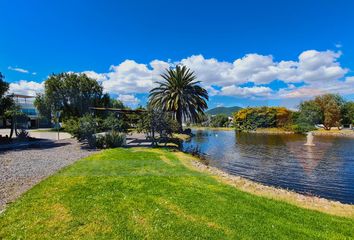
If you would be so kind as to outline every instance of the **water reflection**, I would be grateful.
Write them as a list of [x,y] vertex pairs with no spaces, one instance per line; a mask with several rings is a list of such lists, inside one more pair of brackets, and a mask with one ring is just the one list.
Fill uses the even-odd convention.
[[265,184],[287,188],[304,193],[316,195],[349,203],[354,203],[354,139],[326,137],[315,137],[314,142],[317,146],[305,146],[306,137],[301,135],[270,135],[260,134],[238,133],[231,131],[195,131],[196,136],[189,142],[184,143],[184,148],[200,146],[201,151],[205,153],[209,156],[211,165],[218,167],[233,174],[240,175]]

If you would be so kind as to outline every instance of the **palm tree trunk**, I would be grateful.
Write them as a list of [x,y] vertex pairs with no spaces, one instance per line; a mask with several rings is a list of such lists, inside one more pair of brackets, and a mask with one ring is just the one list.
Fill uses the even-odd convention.
[[180,107],[177,111],[176,116],[176,121],[177,121],[179,125],[179,130],[177,130],[181,133],[183,132],[182,121],[182,112]]

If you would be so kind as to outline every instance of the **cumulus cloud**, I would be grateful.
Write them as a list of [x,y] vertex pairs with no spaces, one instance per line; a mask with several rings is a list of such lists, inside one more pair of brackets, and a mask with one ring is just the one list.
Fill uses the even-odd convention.
[[118,98],[116,99],[121,101],[125,104],[129,106],[135,106],[139,104],[140,102],[140,100],[136,97],[133,95],[125,94],[121,94],[117,97]]
[[[167,68],[180,64],[185,65],[193,70],[196,74],[201,83],[208,91],[211,96],[215,95],[230,96],[245,98],[283,99],[290,98],[299,98],[308,97],[327,92],[334,92],[342,94],[354,94],[354,77],[347,76],[349,69],[345,68],[340,65],[339,59],[342,55],[341,51],[326,51],[308,50],[303,52],[294,60],[277,60],[271,55],[263,55],[255,53],[247,54],[230,62],[226,61],[220,61],[215,58],[206,58],[202,55],[195,55],[173,62],[169,60],[165,61],[156,59],[147,64],[139,63],[133,60],[126,60],[116,65],[111,65],[108,71],[101,73],[90,70],[82,72],[89,76],[98,80],[107,92],[118,95],[127,102],[133,104],[137,104],[136,98],[134,94],[147,93],[157,84],[155,82],[161,80],[160,74]],[[280,89],[276,89],[268,85],[276,80],[282,82],[286,85]],[[18,87],[22,86],[28,88],[27,84],[21,83]]]
[[155,81],[160,80],[160,75],[165,69],[170,67],[170,63],[158,60],[151,61],[149,65],[145,64],[138,63],[133,60],[126,60],[118,65],[111,65],[108,73],[97,73],[93,71],[84,71],[83,73],[87,74],[88,76],[96,79],[101,83],[105,90],[111,93],[119,94],[138,93],[144,93],[148,91],[155,86]]
[[13,93],[27,95],[34,96],[38,93],[44,92],[43,91],[44,87],[44,83],[39,83],[32,81],[20,80],[19,82],[15,83],[10,83],[9,89],[9,93]]
[[249,82],[257,84],[267,84],[275,80],[280,80],[289,83],[305,82],[326,81],[331,81],[336,80],[344,76],[348,71],[348,69],[342,68],[337,60],[341,56],[341,52],[327,51],[320,52],[315,50],[308,50],[300,54],[297,61],[284,61],[276,62],[271,55],[248,54],[241,58],[237,59],[232,63],[225,62],[221,62],[215,59],[206,59],[201,55],[192,56],[181,61],[181,63],[193,69],[197,74],[199,79],[205,83],[224,86],[235,84],[241,84]]
[[266,97],[271,95],[272,91],[272,89],[268,87],[262,87],[264,86],[256,87],[258,86],[252,87],[241,87],[234,85],[230,85],[232,86],[227,86],[222,88],[220,94],[222,95],[240,97],[247,97],[251,96],[256,97]]

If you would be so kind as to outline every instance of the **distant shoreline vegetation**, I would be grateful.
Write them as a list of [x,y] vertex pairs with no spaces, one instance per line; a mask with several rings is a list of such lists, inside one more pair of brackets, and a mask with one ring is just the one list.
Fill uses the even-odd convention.
[[[222,130],[226,128],[241,131],[268,134],[282,134],[305,133],[311,131],[316,131],[319,135],[353,135],[350,130],[343,134],[342,128],[354,125],[354,101],[347,101],[341,96],[337,94],[325,94],[316,97],[312,100],[304,101],[299,104],[299,110],[295,112],[284,107],[267,107],[269,106],[243,108],[239,107],[218,107],[207,111],[204,121],[191,127],[195,129],[211,129]],[[333,128],[337,129],[335,132]]]
[[299,111],[292,111],[284,107],[250,107],[242,109],[234,114],[233,122],[236,130],[245,131],[256,131],[259,129],[263,129],[263,133],[268,133],[265,129],[273,129],[272,133],[275,133],[274,129],[279,129],[279,132],[290,133],[304,133],[310,131],[316,130],[318,126],[326,130],[330,130],[335,127],[341,130],[343,126],[347,125],[348,126],[354,123],[354,101],[345,101],[340,95],[334,94],[325,94],[316,97],[312,100],[302,102],[299,106]]

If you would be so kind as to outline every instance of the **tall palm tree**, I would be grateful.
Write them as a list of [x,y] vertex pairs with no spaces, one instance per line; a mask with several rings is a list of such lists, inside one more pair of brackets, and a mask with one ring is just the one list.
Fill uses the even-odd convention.
[[200,81],[196,81],[196,76],[193,71],[192,71],[185,66],[181,66],[177,65],[175,69],[166,69],[166,72],[161,75],[164,80],[160,82],[156,82],[159,86],[150,90],[149,103],[151,107],[163,110],[164,111],[172,112],[175,119],[179,124],[180,131],[182,131],[182,121],[187,120],[194,122],[199,120],[200,116],[204,114],[204,110],[207,109],[208,92],[199,85]]

